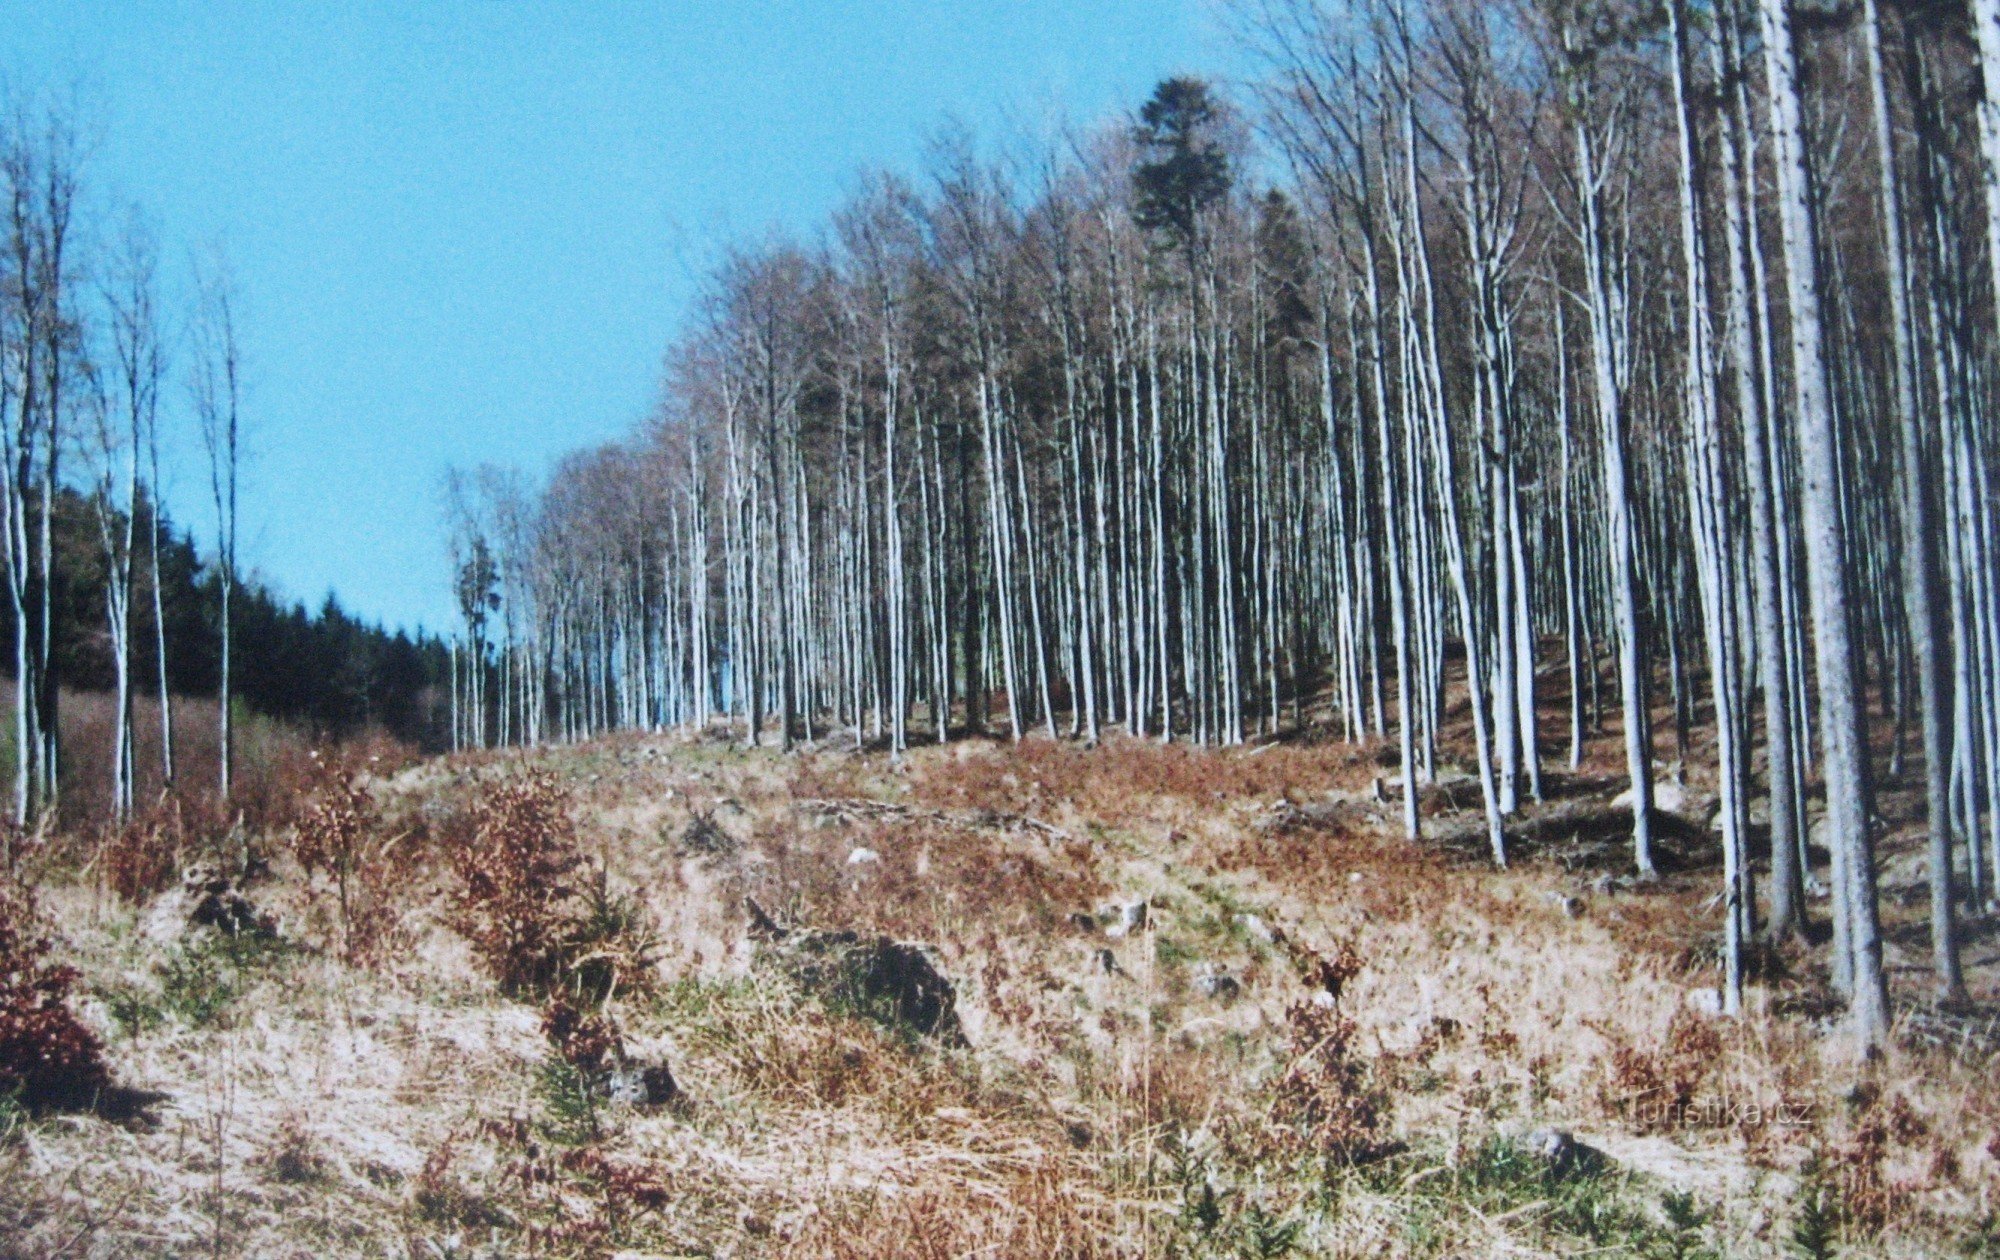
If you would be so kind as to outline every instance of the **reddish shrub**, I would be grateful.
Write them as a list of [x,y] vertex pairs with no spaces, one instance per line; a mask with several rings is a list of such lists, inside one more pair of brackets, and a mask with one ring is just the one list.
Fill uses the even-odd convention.
[[1667,1131],[1681,1125],[1722,1057],[1723,1043],[1711,1023],[1689,1011],[1681,1011],[1671,1022],[1663,1045],[1657,1050],[1640,1049],[1615,1036],[1598,1092],[1600,1105],[1641,1132]]
[[1350,941],[1338,941],[1326,955],[1282,933],[1279,937],[1301,979],[1319,991],[1310,999],[1293,1002],[1286,1014],[1291,1061],[1276,1087],[1274,1118],[1291,1129],[1296,1140],[1318,1154],[1351,1163],[1377,1158],[1389,1149],[1384,1139],[1387,1122],[1384,1100],[1374,1082],[1370,1064],[1356,1053],[1357,1024],[1340,1013],[1339,1002],[1348,984],[1363,967],[1359,953]]
[[636,904],[612,892],[602,867],[586,875],[569,812],[569,797],[551,774],[537,771],[495,787],[473,804],[471,840],[451,851],[451,861],[460,881],[453,921],[506,993],[539,996],[562,986],[601,1002],[619,988],[644,988],[649,984],[655,943]]
[[1845,1139],[1826,1147],[1819,1153],[1836,1195],[1835,1206],[1838,1217],[1854,1232],[1867,1238],[1879,1235],[1910,1208],[1922,1186],[1916,1182],[1891,1178],[1888,1165],[1896,1148],[1913,1148],[1930,1135],[1930,1127],[1901,1094],[1884,1097],[1872,1084],[1860,1090],[1860,1108]]
[[179,865],[179,843],[162,811],[153,810],[145,816],[132,819],[107,836],[99,852],[99,869],[105,886],[122,901],[131,905],[141,904],[171,884]]
[[293,843],[293,854],[310,881],[322,874],[330,881],[343,959],[366,963],[378,960],[394,936],[400,920],[390,895],[395,880],[380,840],[381,822],[375,802],[353,771],[335,760],[314,755],[320,782],[300,810]]
[[543,1011],[542,1030],[561,1058],[571,1066],[588,1076],[598,1074],[623,1056],[622,1040],[610,1020],[601,1015],[591,1015],[579,1009],[566,995],[558,994],[551,999]]
[[38,929],[39,919],[33,897],[25,888],[0,884],[0,1095],[10,1095],[32,1110],[90,1107],[110,1083],[99,1040],[69,1009],[68,1000],[77,974],[73,968],[50,961],[51,940]]
[[1347,1163],[1366,1161],[1384,1154],[1385,1109],[1379,1092],[1373,1087],[1369,1065],[1356,1052],[1357,1025],[1330,1006],[1309,1000],[1294,1002],[1286,1012],[1291,1061],[1277,1085],[1273,1118],[1290,1127],[1296,1139],[1313,1152]]
[[495,786],[474,805],[474,833],[470,844],[452,852],[453,865],[462,883],[457,899],[456,923],[502,988],[512,994],[547,990],[561,977],[576,927],[574,877],[583,860],[576,845],[568,798],[551,774],[538,772]]

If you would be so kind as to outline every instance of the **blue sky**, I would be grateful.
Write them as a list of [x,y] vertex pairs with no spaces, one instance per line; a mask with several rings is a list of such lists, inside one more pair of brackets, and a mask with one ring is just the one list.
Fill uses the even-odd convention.
[[[1221,21],[1203,0],[692,4],[501,0],[299,3],[0,0],[0,71],[15,88],[75,87],[96,142],[86,173],[104,231],[121,204],[138,203],[153,223],[168,268],[185,274],[196,251],[220,244],[238,281],[251,450],[242,530],[245,558],[289,596],[315,603],[330,589],[354,611],[403,625],[447,626],[450,606],[437,486],[447,465],[499,461],[538,472],[563,451],[624,435],[654,400],[658,364],[704,256],[729,237],[779,227],[812,234],[865,166],[915,172],[925,141],[950,116],[989,136],[1131,109],[1164,74],[1227,68]],[[185,451],[167,494],[182,515],[207,528],[193,434],[183,428]],[[184,422],[185,390],[169,397]]]

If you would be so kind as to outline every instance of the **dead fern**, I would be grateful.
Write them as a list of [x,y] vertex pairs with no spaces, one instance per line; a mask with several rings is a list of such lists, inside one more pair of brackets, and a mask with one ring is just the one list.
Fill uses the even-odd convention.
[[1615,1036],[1598,1089],[1599,1104],[1640,1133],[1667,1131],[1685,1124],[1722,1056],[1723,1040],[1709,1021],[1689,1011],[1677,1012],[1660,1047],[1649,1051]]
[[1295,1142],[1323,1157],[1345,1164],[1363,1163],[1388,1153],[1386,1102],[1375,1081],[1371,1064],[1357,1052],[1358,1025],[1339,1011],[1340,997],[1362,967],[1359,953],[1350,942],[1340,941],[1327,955],[1281,934],[1280,939],[1300,976],[1317,989],[1312,997],[1292,1003],[1286,1013],[1290,1059],[1276,1086],[1272,1118],[1289,1130]]

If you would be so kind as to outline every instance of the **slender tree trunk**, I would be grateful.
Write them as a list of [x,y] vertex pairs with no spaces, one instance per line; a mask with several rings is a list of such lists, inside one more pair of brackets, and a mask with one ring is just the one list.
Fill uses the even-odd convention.
[[1838,433],[1827,383],[1814,227],[1790,14],[1783,0],[1760,0],[1781,228],[1786,258],[1794,414],[1804,475],[1801,509],[1805,530],[1815,658],[1819,687],[1820,733],[1831,846],[1837,856],[1835,899],[1847,922],[1847,959],[1836,959],[1836,980],[1844,980],[1857,1033],[1872,1046],[1887,1034],[1888,1013],[1868,816],[1867,752],[1858,696],[1846,594],[1847,544],[1838,471]]

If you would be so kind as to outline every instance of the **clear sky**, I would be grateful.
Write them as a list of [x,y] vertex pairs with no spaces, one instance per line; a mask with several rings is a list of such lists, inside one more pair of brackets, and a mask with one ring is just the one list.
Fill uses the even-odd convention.
[[[1130,110],[1164,74],[1225,66],[1221,22],[1203,0],[901,0],[872,3],[560,3],[555,0],[185,0],[0,0],[0,72],[17,88],[75,87],[96,142],[86,173],[98,210],[136,202],[152,219],[166,265],[185,274],[196,250],[218,242],[234,270],[247,367],[244,557],[288,596],[316,604],[330,589],[352,610],[393,623],[444,628],[451,618],[438,486],[446,466],[495,460],[538,472],[563,451],[624,435],[654,400],[658,366],[704,254],[735,233],[815,232],[864,166],[915,172],[926,140],[950,116],[986,135]],[[193,435],[183,427],[184,453],[167,495],[180,516],[208,529]],[[185,424],[185,389],[169,397]]]

